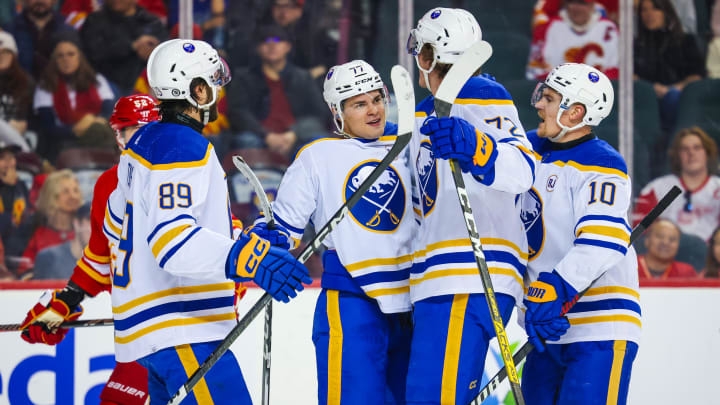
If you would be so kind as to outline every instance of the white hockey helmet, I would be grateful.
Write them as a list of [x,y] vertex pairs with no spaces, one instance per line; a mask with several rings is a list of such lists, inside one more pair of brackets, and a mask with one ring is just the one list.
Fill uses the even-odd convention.
[[[207,110],[217,99],[217,89],[228,83],[231,79],[230,71],[226,63],[212,46],[204,41],[183,39],[173,39],[159,44],[152,52],[148,60],[147,69],[148,82],[158,100],[184,100],[201,110]],[[190,85],[194,78],[201,78],[212,90],[212,99],[207,103],[200,105],[192,96]]]
[[428,11],[419,21],[416,28],[411,29],[406,47],[408,52],[417,58],[424,44],[428,44],[432,46],[434,53],[434,59],[432,69],[436,63],[453,64],[465,51],[482,38],[481,28],[473,15],[465,9],[441,8],[435,8]]
[[[558,142],[568,131],[577,129],[585,125],[596,126],[611,113],[614,100],[614,92],[611,82],[604,73],[589,65],[576,63],[567,63],[556,66],[548,75],[544,82],[538,84],[530,100],[533,106],[541,99],[544,88],[548,87],[559,93],[562,97],[556,118],[556,122],[562,129],[559,135],[550,139]],[[559,123],[562,112],[576,103],[582,104],[586,110],[582,122],[571,128]]]
[[348,99],[357,95],[368,93],[372,91],[379,90],[385,102],[386,112],[388,109],[389,99],[387,90],[380,76],[370,64],[362,60],[354,60],[344,64],[335,66],[329,69],[326,75],[323,87],[323,97],[333,114],[335,125],[340,133],[344,135],[344,121],[342,113],[343,106],[343,102]]

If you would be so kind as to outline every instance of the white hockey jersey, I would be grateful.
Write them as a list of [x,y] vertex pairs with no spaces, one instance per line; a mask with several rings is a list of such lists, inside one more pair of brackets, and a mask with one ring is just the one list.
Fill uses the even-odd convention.
[[720,177],[711,174],[704,183],[694,190],[690,191],[683,182],[681,178],[674,174],[670,174],[653,180],[643,188],[636,202],[632,218],[633,224],[639,223],[642,219],[674,185],[683,190],[683,195],[668,206],[660,217],[672,220],[680,228],[683,233],[699,236],[705,240],[709,240],[713,232],[720,224]]
[[198,133],[188,127],[170,123],[151,123],[143,127],[134,135],[120,159],[118,170],[118,186],[108,200],[104,229],[110,243],[114,266],[112,297],[117,361],[132,361],[162,349],[178,345],[222,340],[237,323],[234,308],[234,283],[226,278],[225,267],[227,256],[234,242],[225,175],[210,144]]
[[[527,135],[533,144],[538,162],[534,187],[522,196],[522,218],[527,231],[530,256],[526,278],[526,285],[536,280],[540,272],[556,271],[579,292],[590,286],[589,290],[567,314],[571,326],[567,333],[556,343],[561,344],[582,341],[613,340],[629,340],[639,343],[641,323],[638,280],[637,259],[634,249],[628,246],[631,231],[627,219],[632,189],[623,158],[609,145],[592,134],[572,142],[555,144],[548,140],[540,139],[532,131]],[[520,324],[525,324],[522,311],[519,317]]]
[[[518,194],[527,191],[533,183],[535,165],[530,144],[526,138],[515,107],[509,94],[499,83],[482,77],[474,77],[469,80],[459,94],[451,110],[451,115],[463,118],[496,141],[498,154],[494,169],[481,179],[468,173],[463,174],[495,292],[511,295],[518,301],[523,295],[523,278],[528,257],[526,239],[520,216],[520,206],[516,205]],[[413,268],[410,275],[411,297],[413,302],[434,296],[463,293],[483,293],[483,288],[448,161],[434,158],[429,138],[418,131],[427,117],[434,114],[433,96],[422,101],[416,108],[416,120],[411,145],[411,159],[416,185],[413,199],[416,214],[420,219],[421,225],[415,241]]]
[[[365,294],[377,301],[381,310],[386,313],[410,311],[408,278],[412,260],[411,242],[417,225],[413,217],[410,193],[411,181],[406,154],[401,153],[323,243],[331,250],[324,255],[322,287]],[[317,140],[302,148],[282,179],[273,207],[276,221],[287,228],[296,242],[301,238],[306,224],[312,223],[317,232],[328,221],[385,156],[395,141],[396,136],[383,136],[377,140],[326,138]]]

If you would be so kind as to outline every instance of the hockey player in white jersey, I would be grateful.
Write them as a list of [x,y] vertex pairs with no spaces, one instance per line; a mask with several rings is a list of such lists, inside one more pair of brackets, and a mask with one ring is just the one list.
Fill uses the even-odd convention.
[[[496,335],[488,309],[480,276],[447,159],[454,158],[460,162],[503,322],[507,323],[515,305],[523,296],[523,278],[527,261],[527,246],[516,198],[532,186],[535,165],[530,144],[526,138],[511,97],[502,85],[486,77],[475,76],[469,79],[460,92],[447,118],[436,118],[433,95],[420,102],[416,110],[416,124],[411,143],[411,163],[415,169],[417,191],[416,210],[421,219],[421,226],[415,241],[414,261],[410,277],[411,298],[414,304],[414,328],[407,388],[407,404],[466,404],[477,394],[490,339]],[[483,35],[473,15],[462,9],[435,8],[427,12],[411,32],[408,42],[408,51],[415,56],[420,73],[419,85],[435,94],[453,63]]]
[[[320,404],[403,404],[411,333],[411,324],[408,276],[411,263],[411,241],[416,229],[410,194],[410,174],[405,153],[401,154],[380,177],[325,240],[328,250],[323,257],[322,291],[316,304],[312,337],[315,347],[318,378],[318,399]],[[335,120],[338,137],[318,139],[302,148],[282,179],[273,207],[275,220],[289,230],[296,246],[309,222],[319,231],[380,162],[395,141],[398,126],[385,120],[389,96],[379,74],[367,62],[356,60],[330,69],[326,76],[323,95]]]
[[[614,98],[612,84],[605,75],[593,67],[582,64],[562,64],[553,69],[545,81],[537,86],[532,101],[541,120],[536,136],[528,134],[536,153],[538,168],[533,188],[523,196],[523,219],[526,223],[530,255],[526,280],[528,292],[524,300],[524,326],[535,349],[528,355],[522,377],[522,390],[528,404],[625,404],[633,361],[637,352],[641,324],[638,285],[637,259],[633,248],[628,246],[631,230],[626,219],[632,190],[624,160],[617,151],[592,133],[592,129],[611,113]],[[561,316],[564,304],[572,302],[578,292],[591,288],[569,311],[566,317]]]
[[[234,281],[253,281],[277,299],[286,302],[311,281],[307,269],[284,250],[251,233],[234,240],[225,175],[211,145],[201,134],[204,124],[215,119],[218,88],[230,81],[230,74],[226,64],[209,44],[199,41],[176,39],[156,46],[148,61],[148,80],[156,96],[160,101],[161,122],[149,123],[133,135],[121,157],[118,169],[118,186],[108,200],[104,229],[111,245],[111,254],[114,258],[112,297],[117,361],[127,362],[136,360],[148,370],[151,404],[165,404],[236,324],[234,305]],[[190,403],[252,403],[240,369],[232,353],[228,350],[196,386],[189,398]]]

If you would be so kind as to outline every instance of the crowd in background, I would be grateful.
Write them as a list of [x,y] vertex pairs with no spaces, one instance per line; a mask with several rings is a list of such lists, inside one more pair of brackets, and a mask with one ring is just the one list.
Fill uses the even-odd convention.
[[[89,237],[89,206],[96,177],[116,162],[119,152],[108,119],[117,98],[132,94],[151,94],[144,66],[157,43],[178,36],[178,0],[0,0],[0,280],[29,279],[64,279],[69,276]],[[366,0],[194,0],[193,36],[211,43],[231,66],[232,82],[218,94],[219,119],[205,127],[203,134],[212,142],[229,176],[233,212],[241,219],[250,220],[257,214],[249,187],[234,175],[229,156],[243,149],[271,193],[297,150],[311,140],[333,134],[332,119],[322,97],[322,82],[330,66],[358,58],[369,60],[386,79],[393,61],[384,56],[383,48],[394,48],[397,34],[388,40],[380,37],[382,21],[398,9],[394,1]],[[694,82],[720,83],[720,0],[637,0],[634,39],[634,74],[637,82],[646,82],[654,94],[658,136],[640,140],[649,154],[647,175],[633,178],[639,196],[631,218],[637,223],[673,184],[685,192],[635,246],[639,252],[639,273],[642,278],[717,277],[720,260],[720,179],[717,175],[720,127],[702,122],[681,128],[680,106]],[[553,66],[567,61],[592,64],[615,80],[621,67],[619,56],[618,0],[540,0],[522,17],[519,27],[505,26],[506,31],[526,32],[527,56],[518,77],[505,76],[514,69],[486,69],[502,83],[534,83],[544,78]],[[502,58],[503,42],[493,43],[496,33],[484,28],[482,13],[498,9],[498,1],[415,1],[417,11],[436,6],[464,7],[476,14],[486,37],[496,49],[495,58]],[[509,87],[519,109],[526,104],[530,94],[517,94]],[[533,129],[537,121],[520,113],[526,130]],[[720,92],[713,99],[720,107]],[[418,91],[418,102],[426,93]]]

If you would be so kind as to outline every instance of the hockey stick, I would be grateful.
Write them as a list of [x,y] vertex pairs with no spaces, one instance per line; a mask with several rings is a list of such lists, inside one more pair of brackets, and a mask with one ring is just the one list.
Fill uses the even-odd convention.
[[[397,65],[392,68],[391,77],[398,107],[398,135],[394,144],[385,156],[357,189],[318,232],[308,245],[298,257],[298,261],[304,263],[320,247],[322,242],[347,214],[363,195],[375,182],[404,149],[412,137],[415,104],[413,86],[407,70]],[[248,326],[271,299],[269,294],[265,293],[253,306],[227,336],[174,395],[167,405],[178,405],[209,370],[229,348],[236,339]]]
[[[629,246],[633,244],[636,240],[650,225],[681,193],[680,187],[673,186],[651,211],[643,218],[639,224],[635,226],[631,233],[629,241]],[[471,401],[469,405],[478,405],[490,396],[490,394],[496,390],[499,385],[507,376],[505,369],[501,369],[480,391],[477,397]],[[514,354],[513,358],[516,363],[521,363],[534,347],[529,341],[526,341],[522,347]],[[578,300],[588,291],[595,281],[591,285],[577,295],[574,299],[563,307],[563,315],[567,313]]]
[[[466,187],[459,164],[456,159],[450,159],[449,162],[453,178],[477,265],[488,307],[493,323],[503,360],[510,379],[512,391],[516,404],[521,405],[525,404],[506,332],[498,308],[494,290],[475,221]],[[435,110],[437,117],[446,117],[450,116],[451,109],[457,96],[462,88],[476,70],[488,60],[492,54],[492,47],[486,41],[479,41],[466,51],[453,65],[438,88],[434,101]]]
[[[108,326],[113,325],[113,319],[112,318],[108,319],[103,319],[81,320],[71,321],[60,324],[57,328],[72,328],[85,327],[104,326]],[[2,324],[0,327],[0,332],[22,331],[21,324]]]
[[[268,405],[270,392],[270,372],[271,362],[270,357],[271,353],[272,325],[272,299],[265,308],[264,329],[263,352],[262,381],[262,395],[261,400],[262,405]],[[258,197],[261,208],[267,220],[267,226],[269,230],[275,228],[275,221],[271,205],[261,183],[253,171],[241,156],[233,156],[233,162],[236,168],[247,178]]]

